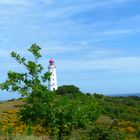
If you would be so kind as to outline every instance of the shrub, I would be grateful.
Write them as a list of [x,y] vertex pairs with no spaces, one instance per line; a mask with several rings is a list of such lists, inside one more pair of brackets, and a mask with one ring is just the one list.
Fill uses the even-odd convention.
[[57,90],[56,91],[57,94],[60,95],[65,95],[72,96],[73,98],[74,94],[81,93],[82,93],[79,89],[79,88],[73,85],[62,85],[64,86],[59,86]]

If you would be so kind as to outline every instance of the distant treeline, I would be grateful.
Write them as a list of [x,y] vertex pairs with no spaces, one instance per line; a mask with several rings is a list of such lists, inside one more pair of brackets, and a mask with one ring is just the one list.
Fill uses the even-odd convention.
[[114,96],[118,97],[118,96],[122,97],[126,97],[133,96],[140,97],[140,93],[126,93],[122,94],[112,94],[107,96]]

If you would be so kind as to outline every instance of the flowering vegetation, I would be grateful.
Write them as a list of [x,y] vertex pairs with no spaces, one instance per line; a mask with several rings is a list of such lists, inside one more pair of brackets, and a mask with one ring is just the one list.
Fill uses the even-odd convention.
[[19,111],[17,110],[10,110],[3,112],[1,118],[1,125],[0,129],[1,135],[10,135],[14,136],[21,135],[35,135],[39,136],[44,135],[48,135],[49,137],[50,132],[50,128],[46,129],[43,127],[39,125],[34,126],[28,125],[24,123],[21,121],[20,120],[20,116],[18,114]]
[[125,97],[109,97],[97,94],[92,95],[94,96],[100,105],[101,107],[102,113],[102,117],[101,117],[95,122],[93,127],[89,130],[90,138],[91,136],[93,140],[105,139],[103,140],[139,140],[140,138],[140,117],[139,119],[140,113],[140,97],[133,96]]

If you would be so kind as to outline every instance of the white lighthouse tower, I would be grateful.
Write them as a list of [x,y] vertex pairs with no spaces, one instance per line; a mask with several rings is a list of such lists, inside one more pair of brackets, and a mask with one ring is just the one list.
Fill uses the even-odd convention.
[[56,68],[54,64],[54,60],[52,59],[50,59],[49,62],[50,63],[48,68],[48,72],[50,72],[51,73],[50,80],[48,84],[48,89],[51,91],[57,90],[58,86],[57,85],[57,79]]

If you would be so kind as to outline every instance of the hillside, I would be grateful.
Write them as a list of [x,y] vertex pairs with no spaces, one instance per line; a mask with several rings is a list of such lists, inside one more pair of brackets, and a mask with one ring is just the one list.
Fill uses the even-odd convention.
[[[91,96],[93,99],[94,97],[100,106],[101,112],[101,113],[100,117],[91,125],[84,130],[80,130],[73,131],[71,135],[65,138],[70,139],[74,139],[76,138],[88,140],[88,139],[93,140],[99,140],[104,138],[106,140],[128,140],[126,139],[133,140],[139,140],[140,138],[140,117],[139,119],[140,113],[140,98],[136,96],[124,97],[115,97],[105,96],[98,94],[90,95],[92,94],[88,94],[85,96]],[[23,105],[23,101],[20,99],[21,100],[8,101],[1,103],[0,104],[0,109],[1,113],[8,110],[17,110],[22,103]]]
[[19,106],[23,104],[23,103],[22,99],[18,99],[20,100],[14,100],[1,102],[0,105],[0,114],[5,111],[10,110],[14,110],[17,109],[15,110],[19,109]]
[[[90,95],[92,94],[90,94],[84,95],[93,98],[96,100],[100,107],[100,117],[89,126],[85,129],[81,129],[73,130],[74,131],[70,135],[65,137],[66,140],[72,139],[81,140],[81,139],[86,140],[103,140],[101,139],[108,140],[139,140],[140,138],[140,97],[135,96],[125,97],[115,97],[105,96],[98,94]],[[1,113],[4,111],[9,110],[13,110],[18,109],[21,104],[24,102],[20,99],[21,100],[7,101],[0,104],[0,109]]]

